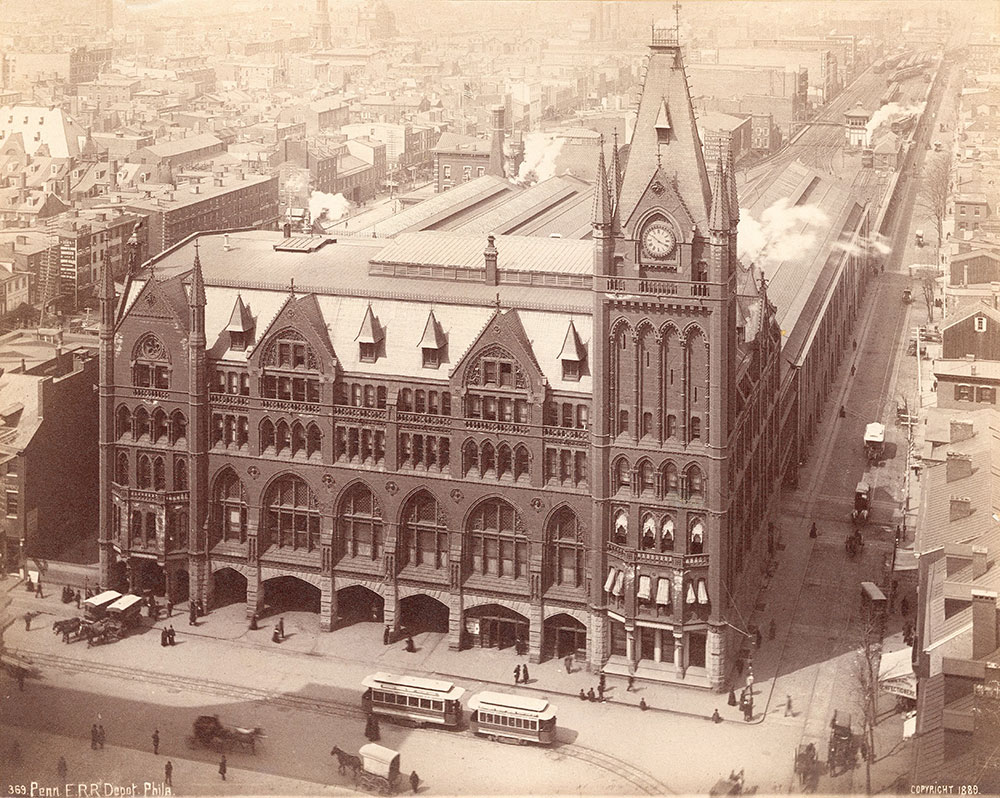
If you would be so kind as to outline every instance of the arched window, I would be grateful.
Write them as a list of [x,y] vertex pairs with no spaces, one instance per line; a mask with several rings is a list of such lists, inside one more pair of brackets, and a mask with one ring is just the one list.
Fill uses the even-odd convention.
[[470,539],[471,570],[474,574],[509,579],[526,579],[528,558],[527,540],[523,526],[515,508],[505,500],[497,498],[488,498],[479,503],[471,512],[467,524],[467,533]]
[[140,440],[145,437],[149,437],[151,428],[150,421],[150,417],[148,411],[143,407],[138,407],[134,414],[134,423],[133,432],[135,440]]
[[549,585],[557,585],[563,587],[580,587],[583,581],[584,553],[583,531],[576,515],[571,509],[564,507],[554,513],[549,522],[546,538],[547,543],[546,558]]
[[306,435],[304,426],[299,422],[295,421],[292,425],[291,430],[291,452],[293,457],[301,453],[305,454],[306,444]]
[[651,550],[655,548],[656,534],[656,523],[654,517],[650,514],[646,514],[643,519],[642,530],[640,540],[640,548],[644,550]]
[[655,491],[655,473],[652,464],[648,461],[643,461],[640,465],[639,469],[640,485],[640,492],[644,495],[652,495]]
[[275,430],[274,425],[269,419],[265,419],[261,422],[260,429],[260,449],[261,455],[273,449],[275,445]]
[[664,519],[661,527],[660,544],[660,552],[672,551],[674,547],[675,525],[673,518],[669,516]]
[[178,410],[171,415],[171,444],[178,444],[186,442],[187,426],[186,418],[182,412]]
[[132,433],[132,416],[131,412],[127,406],[121,405],[116,412],[116,437],[120,439]]
[[241,543],[246,542],[247,528],[247,506],[243,483],[232,469],[226,469],[217,477],[212,497],[212,507],[211,514],[213,543],[220,540]]
[[613,483],[611,487],[613,492],[628,490],[631,483],[631,470],[630,465],[627,459],[623,457],[617,460],[614,465],[612,470],[613,474]]
[[677,467],[671,462],[667,462],[663,468],[664,480],[664,492],[668,495],[677,493],[679,488],[679,481]]
[[149,489],[152,483],[152,464],[148,455],[140,455],[137,464],[137,473],[136,486],[141,489]]
[[381,557],[383,544],[383,533],[381,508],[374,494],[366,485],[358,483],[348,490],[341,502],[339,511],[340,537],[346,556],[367,558],[373,560]]
[[495,451],[493,445],[488,441],[483,443],[480,452],[480,468],[482,476],[490,476],[495,477],[496,473],[490,473],[495,471],[496,464],[495,459]]
[[399,410],[406,412],[411,412],[413,408],[413,389],[405,388],[400,391],[399,398]]
[[166,413],[162,408],[156,408],[153,412],[151,418],[151,438],[153,442],[157,442],[167,439],[168,433],[168,425]]
[[523,444],[519,444],[515,449],[514,456],[514,477],[516,481],[527,480],[529,477],[529,467],[530,459],[528,449]]
[[463,446],[462,453],[463,475],[468,475],[472,472],[479,473],[479,450],[476,444],[473,440],[468,440]]
[[310,423],[307,430],[307,439],[306,444],[308,457],[321,456],[322,444],[322,433],[318,425],[314,423]]
[[130,528],[130,535],[131,545],[141,545],[142,537],[143,515],[140,511],[136,510],[131,513]]
[[166,484],[165,463],[162,457],[155,457],[153,461],[153,489],[157,491],[162,491],[166,490]]
[[285,452],[290,446],[290,432],[288,424],[283,419],[278,421],[275,427],[275,449],[278,454],[287,453]]
[[128,454],[124,452],[120,452],[117,457],[116,464],[116,471],[115,480],[117,484],[124,486],[129,486],[129,459]]
[[506,444],[500,444],[497,451],[497,474],[499,478],[509,477],[513,477],[513,457],[511,448]]
[[174,462],[173,476],[174,488],[175,491],[184,491],[188,490],[188,472],[187,461],[185,457],[175,457]]
[[422,491],[409,499],[403,509],[401,516],[402,541],[399,552],[405,558],[405,563],[412,566],[445,569],[448,563],[449,536],[446,520],[436,499],[426,491]]
[[169,367],[167,351],[159,339],[153,333],[148,333],[138,341],[133,351],[132,380],[135,387],[165,389],[169,388]]
[[704,494],[704,478],[701,470],[696,464],[689,467],[687,474],[687,482],[689,494],[695,497],[702,497]]
[[626,545],[628,538],[628,513],[623,509],[616,512],[614,523],[613,542],[620,545]]
[[155,546],[157,543],[156,512],[147,512],[145,515],[145,541],[147,546]]
[[291,475],[279,477],[269,488],[263,501],[267,537],[272,545],[299,550],[312,551],[319,547],[320,514],[313,493],[301,478]]
[[703,522],[699,519],[692,522],[689,537],[688,554],[699,554],[703,552],[704,546],[704,538],[705,530]]

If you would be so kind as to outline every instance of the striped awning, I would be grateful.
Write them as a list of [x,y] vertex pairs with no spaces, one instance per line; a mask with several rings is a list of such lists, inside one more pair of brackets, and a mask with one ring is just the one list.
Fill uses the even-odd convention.
[[709,604],[705,580],[702,579],[698,580],[697,590],[698,604]]
[[685,599],[686,603],[690,605],[696,602],[695,588],[693,582],[689,581],[687,584],[685,595]]
[[655,536],[656,530],[655,519],[651,516],[647,516],[643,523],[643,535],[647,535]]
[[616,573],[616,569],[610,567],[608,573],[604,587],[604,592],[610,592],[614,584]]
[[638,599],[649,600],[651,593],[652,578],[648,575],[641,575],[639,579],[639,586],[637,595]]
[[623,593],[624,577],[625,575],[623,571],[619,570],[616,576],[615,583],[611,592],[616,596],[621,596]]
[[660,605],[667,605],[671,604],[672,587],[670,578],[661,577],[658,580],[657,588],[656,603]]

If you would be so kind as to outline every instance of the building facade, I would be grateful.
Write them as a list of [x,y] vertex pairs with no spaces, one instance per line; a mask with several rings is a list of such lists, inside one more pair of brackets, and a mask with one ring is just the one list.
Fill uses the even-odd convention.
[[289,581],[305,588],[325,630],[358,618],[446,632],[451,648],[524,646],[532,660],[573,654],[594,667],[649,668],[649,677],[720,689],[735,655],[733,629],[754,604],[753,578],[768,550],[767,522],[779,485],[775,442],[781,337],[763,279],[736,258],[737,203],[733,168],[721,158],[709,175],[702,154],[677,42],[671,31],[655,31],[643,99],[626,164],[600,151],[591,241],[418,231],[389,239],[288,238],[261,231],[209,236],[163,255],[117,304],[110,275],[101,282],[101,584],[159,588],[176,600],[238,595],[250,614],[280,603]]

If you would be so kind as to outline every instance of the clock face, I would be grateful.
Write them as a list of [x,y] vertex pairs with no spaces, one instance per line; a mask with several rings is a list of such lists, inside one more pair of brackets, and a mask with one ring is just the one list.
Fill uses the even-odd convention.
[[650,224],[642,234],[642,247],[645,254],[653,259],[665,259],[674,251],[676,244],[676,236],[672,228],[668,223],[660,221]]

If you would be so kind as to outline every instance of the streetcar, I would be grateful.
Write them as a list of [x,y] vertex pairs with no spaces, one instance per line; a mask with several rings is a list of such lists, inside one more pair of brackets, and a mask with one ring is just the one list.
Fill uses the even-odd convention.
[[379,672],[365,678],[361,683],[367,689],[362,697],[362,705],[365,713],[373,713],[388,720],[408,725],[421,726],[434,725],[454,728],[461,724],[462,716],[461,698],[466,688],[455,686],[452,682],[405,675],[396,675]]
[[522,744],[530,742],[548,745],[555,741],[556,721],[556,708],[545,699],[489,692],[482,692],[473,696],[468,703],[471,711],[470,727],[475,734],[483,735],[494,741],[515,742]]
[[106,616],[108,607],[123,597],[120,592],[112,590],[108,590],[100,593],[85,600],[82,605],[84,613],[84,622],[94,622],[102,619]]

